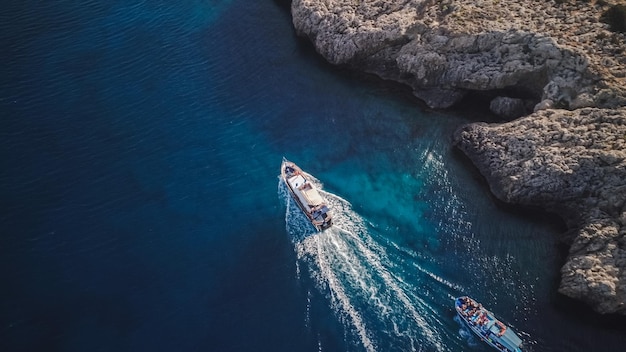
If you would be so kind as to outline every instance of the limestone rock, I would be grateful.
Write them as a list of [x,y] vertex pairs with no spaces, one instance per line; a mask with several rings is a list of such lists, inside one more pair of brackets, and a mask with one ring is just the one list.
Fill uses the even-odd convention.
[[532,110],[529,108],[529,104],[532,108],[532,101],[529,101],[522,99],[506,97],[495,97],[490,103],[490,110],[497,115],[507,120],[510,120],[521,117],[528,114]]
[[600,313],[616,312],[626,314],[626,229],[626,121],[626,33],[613,32],[601,19],[602,14],[619,0],[594,1],[498,0],[293,0],[291,9],[295,30],[312,41],[320,54],[333,64],[344,65],[409,85],[415,94],[431,107],[446,108],[458,102],[470,91],[480,91],[492,97],[491,110],[507,119],[527,114],[534,104],[534,113],[527,117],[500,125],[473,124],[460,129],[455,136],[455,142],[478,166],[496,196],[507,202],[539,206],[561,215],[568,223],[574,235],[568,261],[563,268],[560,292],[588,302]]
[[626,108],[614,109],[585,108],[573,111],[561,110],[541,110],[523,118],[503,124],[493,124],[477,123],[464,126],[456,132],[454,138],[456,145],[468,155],[488,181],[493,193],[499,198],[510,203],[543,207],[562,216],[573,230],[574,236],[568,259],[561,271],[562,279],[559,291],[569,296],[587,301],[600,313],[618,312],[626,315]]
[[332,63],[347,65],[407,84],[432,107],[445,107],[454,104],[468,90],[491,91],[495,90],[523,92],[527,96],[534,96],[534,104],[551,99],[557,107],[576,108],[592,106],[610,108],[626,105],[626,61],[624,53],[626,34],[610,32],[607,25],[600,21],[600,17],[609,5],[568,2],[555,3],[541,0],[479,0],[470,2],[461,0],[400,0],[396,1],[374,0],[292,0],[293,22],[297,33],[311,39],[320,54]]

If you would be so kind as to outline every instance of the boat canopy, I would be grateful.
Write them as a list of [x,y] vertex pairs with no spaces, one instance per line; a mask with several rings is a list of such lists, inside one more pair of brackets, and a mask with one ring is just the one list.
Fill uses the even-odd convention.
[[298,166],[284,158],[281,167],[281,176],[288,188],[293,198],[312,224],[318,231],[322,231],[332,226],[332,217],[326,202],[316,188],[314,184],[307,179],[307,174],[302,171]]
[[306,202],[309,207],[312,207],[320,205],[324,203],[324,201],[315,188],[308,184],[305,178],[301,175],[292,176],[288,181],[294,190],[298,190],[300,194],[302,194],[303,198],[302,200]]
[[295,189],[299,188],[301,186],[306,182],[305,178],[301,175],[298,175],[291,177],[288,181],[292,188]]
[[507,328],[507,329],[504,334],[500,337],[501,340],[509,346],[514,348],[518,348],[522,342],[522,341],[512,330]]
[[305,186],[301,190],[307,200],[308,204],[311,206],[315,206],[322,205],[324,201],[319,194],[314,188]]
[[[455,306],[458,314],[473,332],[483,338],[483,336],[489,336],[487,343],[501,351],[506,347],[506,352],[521,352],[522,344],[522,340],[513,330],[502,322],[495,318],[495,316],[471,298],[465,296],[459,297],[455,300]],[[482,322],[476,323],[480,316],[478,313],[468,314],[469,308],[464,310],[464,306],[468,298],[471,306],[477,311],[479,309],[480,314],[487,319]],[[486,331],[490,332],[485,335]]]

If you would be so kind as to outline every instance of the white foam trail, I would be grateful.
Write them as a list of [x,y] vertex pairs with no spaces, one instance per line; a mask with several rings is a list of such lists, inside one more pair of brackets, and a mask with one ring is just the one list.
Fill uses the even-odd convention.
[[414,267],[421,272],[427,275],[436,281],[448,287],[449,288],[458,292],[462,292],[464,288],[461,286],[453,283],[427,270],[418,265],[419,264],[414,264]]
[[[389,269],[389,260],[385,254],[385,249],[370,235],[363,219],[353,211],[349,202],[333,194],[320,190],[332,211],[334,226],[323,232],[317,233],[293,201],[281,181],[279,187],[279,196],[284,199],[287,205],[286,219],[287,230],[294,242],[298,260],[307,267],[310,275],[319,290],[326,293],[332,307],[348,331],[352,331],[367,351],[376,351],[378,344],[386,343],[395,346],[406,346],[403,350],[446,350],[437,327],[441,325],[436,312],[414,291],[414,287]],[[380,336],[381,332],[385,333],[389,338],[377,343],[376,336]],[[321,183],[311,176],[307,176],[321,188]]]
[[332,264],[332,258],[329,258],[325,252],[330,247],[335,247],[336,250],[341,251],[341,248],[335,246],[333,242],[334,233],[329,229],[323,233],[315,236],[310,236],[298,246],[297,250],[298,256],[301,259],[315,253],[315,262],[319,271],[311,273],[319,286],[321,284],[329,288],[333,306],[340,309],[339,312],[348,316],[360,339],[367,351],[376,351],[375,346],[369,336],[368,331],[359,311],[354,307],[349,296],[345,291],[345,287],[338,276],[336,271]]
[[[468,273],[475,278],[475,282],[479,282],[483,285],[491,281],[508,287],[511,292],[516,292],[519,301],[526,302],[534,300],[534,291],[531,284],[527,286],[509,278],[514,270],[515,257],[508,252],[505,257],[495,256],[484,250],[489,244],[483,244],[473,230],[473,225],[470,221],[469,211],[455,193],[455,187],[451,184],[449,176],[441,157],[432,153],[422,154],[423,161],[432,170],[428,173],[439,176],[428,178],[436,187],[436,194],[438,199],[447,200],[440,202],[435,202],[433,207],[444,216],[440,216],[440,221],[437,228],[437,232],[446,234],[445,240],[452,253],[466,256],[471,255],[473,260],[466,264]],[[432,273],[416,264],[417,269],[435,280],[460,293],[468,289],[448,281]],[[464,324],[456,316],[455,318],[463,327],[459,333],[470,346],[474,346],[478,343],[473,337],[471,332],[465,328]],[[534,343],[529,334],[511,325],[522,337],[526,344]]]
[[[331,305],[344,321],[349,320],[356,331],[361,342],[367,351],[375,351],[375,346],[371,339],[360,314],[353,306],[334,270],[329,259],[325,255],[330,252],[328,248],[334,246],[331,237],[334,233],[332,228],[318,234],[314,228],[290,196],[284,183],[280,181],[278,187],[279,196],[285,200],[287,206],[286,217],[287,230],[294,242],[299,261],[306,263],[314,262],[315,269],[309,266],[310,275],[322,293],[325,287],[329,289],[330,293]],[[319,187],[320,183],[310,175],[306,176]],[[298,278],[300,278],[300,264],[297,264],[298,272]],[[341,252],[340,248],[335,248],[336,254]]]
[[474,335],[460,318],[456,315],[455,314],[454,321],[457,322],[460,326],[458,333],[462,338],[470,347],[476,347],[478,344],[474,336]]
[[[397,281],[382,264],[377,254],[368,248],[368,246],[352,233],[346,230],[345,233],[351,235],[355,240],[353,243],[357,246],[359,251],[364,255],[367,261],[374,269],[383,280],[386,287],[390,289],[395,296],[401,303],[403,307],[409,314],[426,335],[429,341],[440,347],[442,344],[438,337],[433,333],[433,329],[417,311],[415,307],[411,302],[403,290],[398,286]],[[383,312],[390,310],[394,307],[384,306],[384,302],[380,302],[381,307]],[[355,271],[355,275],[359,275],[359,273]],[[370,243],[370,247],[374,244]],[[379,250],[381,248],[375,248]],[[438,348],[440,351],[442,348]]]
[[306,306],[305,323],[305,327],[310,328],[311,324],[310,325],[311,319],[311,311],[310,313],[311,307],[311,291],[307,291],[307,302]]

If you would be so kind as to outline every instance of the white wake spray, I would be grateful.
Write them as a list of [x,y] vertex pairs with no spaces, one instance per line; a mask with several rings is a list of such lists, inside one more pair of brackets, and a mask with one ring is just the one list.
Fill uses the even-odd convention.
[[[384,248],[371,235],[364,221],[352,208],[349,202],[331,193],[319,190],[326,200],[332,212],[334,226],[318,234],[290,196],[285,185],[279,181],[279,195],[287,204],[286,219],[287,231],[292,238],[297,256],[297,275],[308,273],[318,290],[326,295],[332,308],[344,326],[346,332],[362,345],[367,351],[388,350],[417,351],[445,351],[440,329],[441,322],[430,306],[415,292],[414,283],[407,283],[402,280],[401,275],[390,270],[393,266],[385,254]],[[307,176],[321,189],[321,184],[311,176]]]

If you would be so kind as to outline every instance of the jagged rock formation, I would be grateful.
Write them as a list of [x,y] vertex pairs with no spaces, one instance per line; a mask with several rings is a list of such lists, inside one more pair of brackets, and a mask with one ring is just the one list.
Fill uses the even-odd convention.
[[524,116],[533,111],[533,101],[529,99],[522,99],[507,97],[499,96],[491,100],[490,106],[490,110],[494,113],[508,120],[510,120]]
[[567,262],[561,270],[562,278],[559,290],[566,295],[587,301],[598,311],[603,313],[614,312],[626,313],[626,108],[612,110],[591,108],[584,108],[573,111],[561,110],[544,110],[512,122],[490,125],[482,123],[471,124],[459,129],[454,138],[456,143],[472,160],[487,179],[493,193],[503,201],[525,205],[540,206],[563,217],[571,228],[572,244]]
[[609,5],[593,4],[587,1],[560,0],[558,4],[553,1],[537,0],[477,0],[473,1],[453,0],[292,0],[293,23],[298,33],[311,39],[321,55],[333,64],[346,64],[380,76],[408,84],[414,89],[414,93],[432,107],[446,108],[459,101],[467,91],[494,91],[517,98],[533,98],[543,108],[555,107],[576,108],[589,106],[611,108],[626,105],[626,54],[624,50],[625,34],[612,32],[599,19]]
[[600,313],[626,313],[626,110],[620,107],[626,106],[626,33],[612,32],[601,16],[613,5],[624,0],[393,0],[292,0],[292,15],[296,32],[311,39],[320,54],[332,63],[344,65],[409,85],[416,95],[432,107],[443,108],[453,105],[470,92],[480,92],[492,98],[490,105],[492,111],[509,120],[534,112],[526,117],[499,125],[473,124],[463,127],[455,134],[455,143],[474,161],[488,181],[495,195],[506,202],[539,206],[561,215],[569,225],[572,245],[567,262],[562,269],[561,293],[589,302]]

